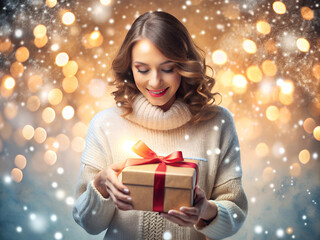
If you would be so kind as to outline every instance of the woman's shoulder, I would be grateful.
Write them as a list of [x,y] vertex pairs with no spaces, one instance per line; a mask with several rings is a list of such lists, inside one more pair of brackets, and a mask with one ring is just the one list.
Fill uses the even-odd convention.
[[96,125],[107,124],[111,122],[118,121],[118,118],[120,118],[119,114],[117,114],[117,108],[116,106],[112,106],[112,107],[105,109],[96,113],[91,120],[90,124]]

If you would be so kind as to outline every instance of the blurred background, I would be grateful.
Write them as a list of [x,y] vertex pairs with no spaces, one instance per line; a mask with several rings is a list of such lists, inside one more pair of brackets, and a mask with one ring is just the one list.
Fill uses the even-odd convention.
[[[243,173],[243,183],[249,202],[249,213],[245,223],[238,233],[229,239],[320,239],[320,173],[320,3],[316,0],[275,1],[267,0],[191,0],[185,1],[115,0],[61,1],[53,0],[2,0],[0,8],[0,198],[0,239],[102,239],[103,233],[97,236],[91,236],[75,223],[72,216],[73,197],[89,122],[96,113],[115,104],[110,93],[114,90],[107,83],[113,78],[110,69],[111,63],[130,26],[137,17],[147,11],[166,11],[177,17],[188,29],[194,40],[206,53],[207,64],[213,67],[216,84],[214,91],[220,92],[222,97],[217,100],[234,114],[241,150]],[[163,239],[170,239],[170,234],[166,234]]]

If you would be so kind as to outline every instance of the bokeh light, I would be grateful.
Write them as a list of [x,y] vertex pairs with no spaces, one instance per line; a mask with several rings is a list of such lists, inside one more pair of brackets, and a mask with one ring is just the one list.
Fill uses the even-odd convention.
[[226,63],[227,61],[227,54],[222,50],[217,50],[212,53],[212,59],[213,63],[217,64],[218,65],[222,65]]
[[252,54],[256,53],[257,49],[256,43],[254,41],[247,39],[243,41],[242,46],[245,51],[250,54]]
[[285,14],[286,12],[286,6],[283,2],[279,1],[275,1],[273,4],[273,10],[278,14]]
[[55,62],[58,66],[62,67],[66,65],[67,65],[68,61],[69,61],[69,57],[67,53],[63,52],[62,52],[58,54],[57,55],[55,61]]
[[30,54],[28,49],[27,48],[23,46],[23,47],[18,48],[15,53],[15,58],[16,56],[17,61],[22,62],[26,62],[24,61],[28,60]]
[[309,44],[308,40],[307,40],[304,38],[298,38],[296,44],[298,49],[303,52],[308,52],[310,48],[310,44]]
[[34,29],[33,32],[35,38],[44,38],[42,37],[46,36],[47,30],[46,26],[42,24],[37,25]]
[[26,167],[27,163],[27,161],[25,157],[26,156],[24,156],[20,154],[16,156],[14,160],[15,165],[20,169],[22,170]]
[[71,12],[65,12],[62,17],[62,23],[66,25],[72,25],[74,23],[75,19],[75,15]]
[[271,32],[271,28],[269,23],[265,21],[258,21],[256,25],[257,31],[262,34],[266,35],[270,33]]
[[23,178],[23,174],[21,170],[17,168],[13,168],[11,172],[11,177],[15,182],[19,183],[21,182]]

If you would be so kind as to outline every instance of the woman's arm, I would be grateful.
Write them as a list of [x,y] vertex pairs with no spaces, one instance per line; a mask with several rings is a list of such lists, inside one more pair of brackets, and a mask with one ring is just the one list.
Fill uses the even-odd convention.
[[86,164],[82,164],[79,175],[75,193],[76,201],[73,207],[73,217],[76,222],[90,234],[98,234],[104,230],[107,229],[113,217],[116,208],[111,198],[104,198],[100,193],[95,187],[93,183],[93,180],[96,174],[97,174],[101,171]]

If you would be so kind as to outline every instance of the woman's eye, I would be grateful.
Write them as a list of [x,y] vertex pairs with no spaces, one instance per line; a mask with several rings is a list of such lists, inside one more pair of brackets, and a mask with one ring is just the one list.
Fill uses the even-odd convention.
[[148,72],[150,70],[139,70],[138,68],[138,72],[144,74]]
[[164,69],[162,71],[166,73],[170,73],[174,71],[172,70],[175,68],[170,68],[172,69],[166,69],[168,70]]

